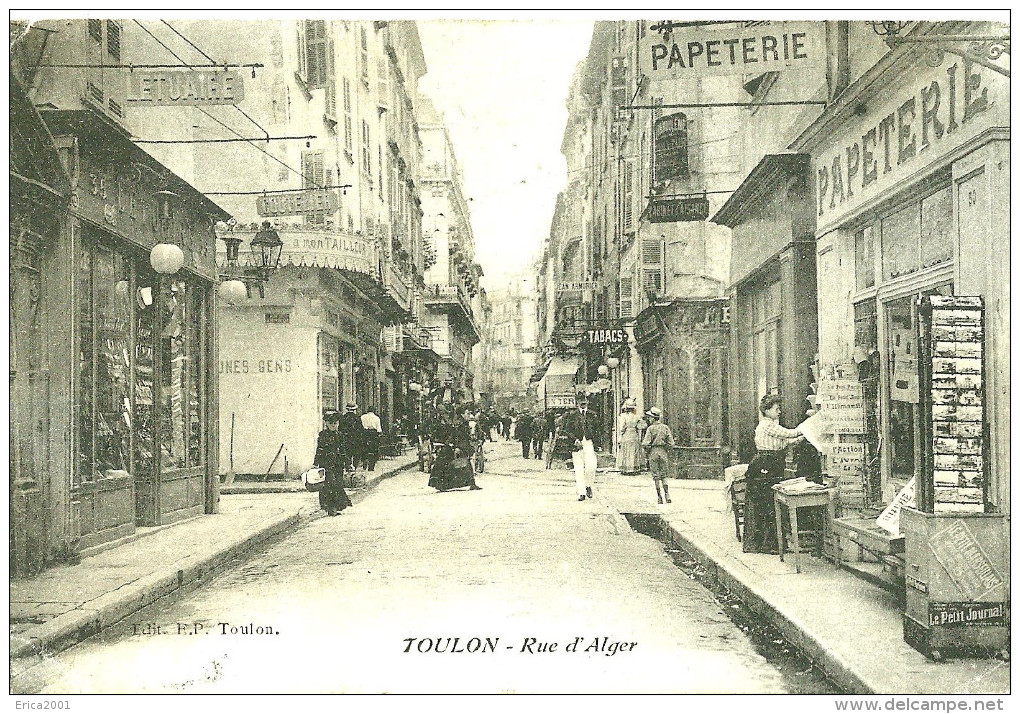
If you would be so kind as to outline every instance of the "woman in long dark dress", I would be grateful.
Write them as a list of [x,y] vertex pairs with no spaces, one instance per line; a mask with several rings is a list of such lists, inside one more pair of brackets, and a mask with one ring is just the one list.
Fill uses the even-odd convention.
[[756,455],[749,464],[746,474],[746,496],[744,518],[743,551],[751,553],[779,554],[779,548],[775,517],[775,504],[772,486],[784,480],[786,446],[797,443],[805,439],[799,430],[782,427],[778,421],[781,411],[781,399],[776,395],[766,395],[762,399],[759,407],[761,418],[755,432]]
[[325,485],[318,493],[320,506],[329,516],[333,516],[353,504],[343,487],[344,464],[349,462],[349,457],[345,455],[343,438],[338,429],[340,418],[339,413],[331,412],[324,417],[325,428],[319,433],[314,463],[316,467],[324,468],[325,474]]
[[436,450],[435,461],[432,468],[428,485],[440,491],[445,491],[467,486],[472,490],[482,489],[475,482],[473,471],[469,457],[473,452],[469,423],[460,416],[447,411],[437,421],[433,434],[433,446]]

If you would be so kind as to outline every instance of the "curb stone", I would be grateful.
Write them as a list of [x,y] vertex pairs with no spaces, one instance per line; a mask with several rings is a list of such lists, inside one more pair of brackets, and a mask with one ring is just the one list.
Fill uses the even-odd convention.
[[757,615],[764,618],[779,630],[785,639],[798,648],[813,662],[839,687],[849,694],[876,694],[880,693],[854,670],[838,655],[829,650],[809,632],[808,628],[796,618],[789,616],[770,603],[767,597],[750,584],[743,581],[734,571],[730,564],[717,560],[703,547],[685,535],[659,515],[664,531],[669,541],[687,552],[706,570],[709,577],[723,585]]

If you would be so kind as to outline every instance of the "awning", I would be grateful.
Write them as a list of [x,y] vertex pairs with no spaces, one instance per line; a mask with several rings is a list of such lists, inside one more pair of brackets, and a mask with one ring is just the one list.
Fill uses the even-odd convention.
[[578,357],[561,357],[557,356],[553,357],[545,376],[558,376],[575,375],[579,369],[580,361]]

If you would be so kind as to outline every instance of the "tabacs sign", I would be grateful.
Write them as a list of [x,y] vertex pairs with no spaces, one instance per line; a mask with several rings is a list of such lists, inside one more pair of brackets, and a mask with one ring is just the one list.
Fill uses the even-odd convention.
[[640,71],[652,80],[723,75],[752,75],[818,66],[826,62],[824,22],[774,22],[763,25],[743,26],[735,23],[724,26],[706,25],[679,27],[669,21],[649,27],[649,31],[639,42],[639,57]]
[[608,344],[612,345],[621,344],[626,344],[628,340],[627,332],[623,329],[594,329],[586,331],[586,340],[589,344],[596,345],[601,345]]

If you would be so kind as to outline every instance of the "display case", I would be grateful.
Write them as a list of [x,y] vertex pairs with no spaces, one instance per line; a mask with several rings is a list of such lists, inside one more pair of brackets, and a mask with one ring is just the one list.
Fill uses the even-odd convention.
[[1009,598],[1009,538],[1006,516],[990,512],[987,506],[988,426],[985,415],[984,312],[981,297],[925,295],[919,301],[920,388],[922,465],[917,475],[916,507],[901,510],[899,526],[905,541],[905,587],[904,640],[936,661],[949,653],[982,656],[1008,652]]

